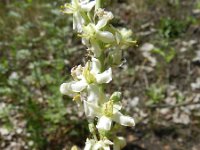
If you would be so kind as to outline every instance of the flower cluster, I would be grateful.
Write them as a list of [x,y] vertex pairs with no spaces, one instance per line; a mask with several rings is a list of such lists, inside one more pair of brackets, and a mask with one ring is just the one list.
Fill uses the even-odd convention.
[[71,73],[73,80],[69,82],[64,83],[59,87],[62,94],[73,97],[73,99],[78,105],[82,107],[88,119],[90,131],[94,137],[87,140],[84,150],[96,150],[100,149],[109,150],[112,146],[114,150],[118,150],[126,145],[125,139],[122,137],[117,137],[114,133],[112,129],[118,124],[125,126],[135,126],[134,119],[131,117],[123,115],[120,111],[122,106],[121,103],[121,92],[115,92],[109,96],[105,92],[105,86],[112,81],[112,68],[115,66],[120,65],[122,56],[122,50],[136,43],[131,38],[132,32],[124,28],[120,29],[114,28],[110,23],[114,16],[111,12],[106,11],[100,7],[100,0],[71,0],[71,3],[68,3],[63,6],[63,12],[69,14],[73,14],[73,28],[79,35],[82,39],[82,43],[87,47],[87,51],[90,58],[84,66],[79,65],[71,69]]

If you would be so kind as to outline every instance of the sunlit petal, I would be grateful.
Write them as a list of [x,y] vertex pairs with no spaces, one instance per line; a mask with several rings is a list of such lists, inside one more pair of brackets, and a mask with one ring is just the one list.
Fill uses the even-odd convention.
[[84,4],[81,5],[81,7],[83,10],[88,12],[95,6],[96,2],[95,1],[91,1],[91,2]]
[[72,96],[73,94],[72,87],[71,89],[71,84],[75,82],[73,80],[72,82],[66,83],[61,84],[60,88],[60,92],[64,95]]
[[99,20],[96,26],[97,31],[98,30],[104,27],[104,25],[105,27],[108,21],[107,19],[102,19],[100,20]]
[[100,90],[100,89],[97,85],[93,84],[89,84],[91,85],[88,85],[87,89],[88,93],[87,101],[90,102],[92,102],[96,104],[99,102],[97,101],[101,99],[101,95],[103,94]]
[[109,83],[112,79],[112,70],[110,67],[109,69],[100,74],[98,74],[95,76],[97,81],[97,83],[101,84],[104,83]]
[[105,31],[99,31],[97,34],[97,38],[99,38],[102,42],[106,43],[110,43],[115,41],[115,37],[114,36],[111,32]]
[[100,110],[101,112],[100,108],[92,103],[85,101],[84,102],[84,110],[87,117],[89,117],[93,118],[100,115]]
[[84,89],[86,88],[87,84],[84,80],[80,80],[80,81],[73,82],[71,85],[71,88],[73,92],[80,92]]
[[117,112],[115,113],[114,113],[112,118],[113,118],[114,121],[124,126],[135,126],[135,123],[133,118],[128,116],[126,116],[120,113],[121,112]]
[[95,140],[91,139],[87,139],[85,145],[84,150],[91,150],[95,144]]
[[71,0],[71,4],[74,6],[78,6],[79,5],[79,1],[77,0]]
[[73,16],[73,30],[75,30],[80,33],[81,31],[82,33],[82,28],[84,21],[81,15],[79,14],[81,13],[74,13]]
[[100,73],[101,69],[101,64],[99,60],[95,58],[92,58],[92,65],[91,72],[95,74],[96,74]]
[[107,131],[111,129],[112,121],[111,119],[105,116],[101,116],[103,117],[99,118],[98,122],[96,126],[98,129],[103,130],[107,130]]

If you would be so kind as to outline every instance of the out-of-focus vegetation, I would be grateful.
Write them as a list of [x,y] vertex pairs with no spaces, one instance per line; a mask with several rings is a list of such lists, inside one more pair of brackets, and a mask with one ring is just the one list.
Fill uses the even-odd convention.
[[[67,1],[61,0],[2,0],[0,3],[0,149],[68,149],[71,145],[76,144],[81,147],[88,133],[87,124],[84,118],[84,114],[80,113],[70,98],[61,96],[59,89],[60,84],[66,80],[70,80],[70,71],[71,67],[83,62],[80,57],[84,50],[79,41],[74,35],[72,31],[72,27],[71,18],[62,14],[59,7]],[[108,9],[112,10],[117,18],[113,23],[117,26],[121,27],[126,26],[132,29],[138,42],[138,47],[131,48],[124,53],[124,63],[114,74],[113,84],[108,91],[120,90],[124,93],[124,104],[129,112],[137,121],[138,126],[129,132],[128,141],[130,143],[141,145],[145,145],[150,148],[155,146],[161,149],[165,146],[176,148],[181,146],[186,149],[193,147],[198,149],[198,138],[192,138],[187,133],[183,134],[181,127],[187,127],[187,131],[191,133],[200,133],[199,124],[200,115],[199,98],[200,82],[199,78],[200,46],[200,0],[177,0],[120,0],[111,2]],[[167,144],[177,138],[182,139],[173,145]],[[155,145],[156,142],[149,143],[150,139],[162,144]],[[162,136],[170,136],[162,141]],[[189,138],[190,143],[186,144]],[[182,126],[174,126],[178,124]]]
[[[0,114],[2,131],[7,132],[13,132],[13,134],[8,141],[4,139],[0,135],[0,144],[4,143],[5,147],[11,141],[16,142],[21,140],[25,147],[29,146],[39,149],[44,149],[49,145],[53,145],[59,149],[63,146],[58,144],[56,137],[60,137],[61,142],[65,136],[72,136],[76,137],[85,136],[87,129],[81,125],[84,121],[80,123],[76,120],[70,119],[74,116],[68,114],[70,107],[66,108],[71,99],[66,98],[63,100],[59,90],[60,84],[70,76],[70,56],[76,49],[74,45],[72,46],[71,20],[65,16],[60,12],[60,7],[65,1],[58,1],[48,0],[44,1],[36,0],[32,1],[32,0],[9,1],[5,0],[0,2],[0,86]],[[18,134],[19,131],[20,136],[15,139],[14,134]],[[76,128],[76,125],[81,126]]]

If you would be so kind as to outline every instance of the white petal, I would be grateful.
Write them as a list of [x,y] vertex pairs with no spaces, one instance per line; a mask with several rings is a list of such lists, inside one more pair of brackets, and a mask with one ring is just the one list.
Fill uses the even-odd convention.
[[97,31],[98,30],[104,27],[104,25],[105,27],[108,21],[107,19],[102,19],[100,20],[99,20],[96,26]]
[[71,73],[72,77],[76,80],[76,79],[81,80],[83,77],[82,73],[83,67],[81,65],[77,65],[79,66],[76,66],[71,69]]
[[72,96],[73,94],[72,87],[71,89],[71,84],[75,82],[73,80],[72,82],[66,83],[61,84],[60,88],[60,92],[64,95]]
[[113,143],[111,141],[107,140],[101,140],[97,142],[94,146],[92,150],[100,150],[98,149],[106,150],[110,150],[110,146],[108,145],[113,145]]
[[101,116],[103,117],[99,118],[98,122],[96,126],[98,129],[103,130],[107,130],[107,131],[111,129],[112,121],[111,119],[105,116]]
[[93,118],[97,116],[100,116],[101,114],[101,108],[97,106],[92,103],[85,101],[84,102],[84,110],[87,117],[89,117]]
[[84,149],[85,150],[91,150],[92,146],[91,143],[86,143]]
[[94,84],[90,84],[90,86],[89,84],[87,89],[88,95],[87,100],[88,102],[92,102],[96,104],[97,104],[99,99],[101,99],[102,92],[100,90],[98,86]]
[[100,73],[101,69],[101,64],[99,60],[93,57],[92,60],[92,65],[91,72],[95,74],[96,74]]
[[73,29],[80,33],[81,31],[82,33],[82,26],[84,22],[84,21],[81,15],[79,14],[81,13],[74,13],[73,16]]
[[99,86],[98,88],[98,86],[94,84],[89,84],[91,85],[88,85],[87,89],[88,95],[87,100],[88,102],[92,102],[92,103],[97,105],[98,103],[99,105],[105,103],[107,100],[106,96],[101,90]]
[[117,112],[113,114],[113,119],[112,117],[113,121],[114,121],[124,126],[135,126],[135,123],[133,118],[128,116],[126,116],[120,113],[121,112]]
[[114,145],[112,144],[114,143],[109,140],[104,140],[104,143],[107,145]]
[[104,150],[110,150],[110,146],[104,146]]
[[117,102],[119,103],[115,103],[113,106],[114,110],[113,108],[113,113],[115,113],[119,111],[120,109],[121,111],[122,106],[121,102]]
[[100,150],[98,149],[102,148],[103,145],[102,144],[98,142],[98,143],[95,144],[92,150]]
[[87,84],[84,80],[80,80],[80,81],[73,82],[71,85],[71,88],[73,92],[80,92],[84,89],[86,88]]
[[115,38],[111,32],[105,31],[99,31],[98,33],[97,31],[97,36],[102,42],[107,43],[114,42],[115,40]]
[[96,2],[94,1],[92,1],[86,4],[82,4],[81,7],[83,10],[88,12],[94,7]]
[[105,27],[109,20],[113,19],[114,16],[113,15],[111,12],[104,12],[106,11],[103,12],[104,14],[98,22],[96,26],[97,31],[98,30],[104,27]]
[[72,0],[71,3],[73,6],[78,6],[79,3],[78,0]]
[[91,139],[92,140],[88,139],[87,138],[85,145],[84,150],[91,150],[92,148],[95,144],[95,140]]
[[100,74],[95,75],[97,82],[98,83],[100,84],[105,83],[109,83],[112,79],[112,70],[110,67],[109,69]]

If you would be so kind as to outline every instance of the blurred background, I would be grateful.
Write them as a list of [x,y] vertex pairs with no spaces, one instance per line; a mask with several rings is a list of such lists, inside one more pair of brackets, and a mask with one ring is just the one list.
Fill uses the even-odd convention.
[[[132,47],[123,52],[123,64],[114,70],[112,83],[107,90],[108,94],[119,89],[123,94],[123,100],[124,112],[136,119],[136,127],[132,128],[126,128],[119,133],[127,138],[128,144],[125,150],[200,150],[200,0],[115,0],[111,2],[107,1],[109,5],[106,9],[112,11],[115,17],[112,23],[117,27],[125,27],[130,29],[134,32],[134,37],[138,42],[138,46]],[[48,150],[68,150],[73,144],[83,148],[88,132],[87,121],[83,113],[79,111],[75,103],[68,97],[62,96],[59,91],[60,84],[70,79],[70,71],[73,66],[84,63],[86,51],[80,40],[72,30],[72,17],[60,13],[60,6],[69,1],[61,0],[1,0],[0,3],[0,149],[5,150],[21,150],[25,149]]]

